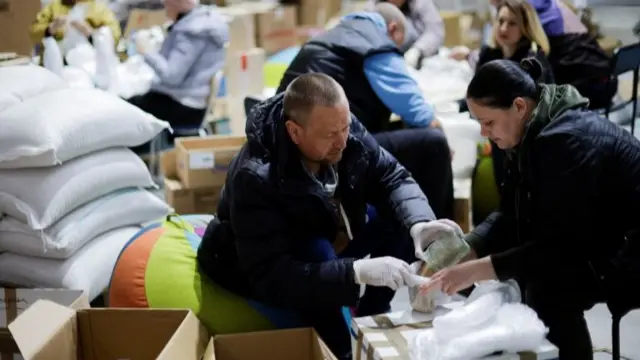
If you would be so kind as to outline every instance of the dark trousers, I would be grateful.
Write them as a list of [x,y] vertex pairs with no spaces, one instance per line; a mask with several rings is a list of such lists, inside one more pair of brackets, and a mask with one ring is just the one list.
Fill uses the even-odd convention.
[[595,278],[589,269],[585,268],[575,270],[578,266],[558,272],[555,276],[551,276],[543,283],[533,283],[525,285],[524,298],[526,304],[536,311],[539,317],[549,329],[548,340],[560,349],[560,360],[593,360],[593,350],[591,338],[585,317],[584,312],[592,307],[597,303],[604,301]]
[[431,128],[423,129],[401,129],[378,133],[374,135],[379,144],[393,155],[411,174],[427,197],[432,208],[438,218],[447,218],[452,219],[454,215],[454,198],[450,148],[446,138],[442,130]]
[[[375,257],[391,256],[411,262],[415,259],[412,243],[407,230],[401,227],[394,221],[381,216],[375,216],[367,225],[366,231],[361,238],[354,239],[342,253],[336,254],[329,240],[323,239],[315,239],[310,247],[295,256],[297,260],[309,262],[321,262],[339,258],[354,258],[361,259],[368,255]],[[327,345],[340,360],[351,359],[351,334],[341,308],[333,308],[329,309],[316,309],[301,314],[306,323],[315,328]],[[395,291],[385,287],[377,287],[367,286],[365,292],[358,305],[356,312],[356,316],[366,316],[390,312],[390,303],[395,295]]]
[[[153,91],[150,91],[144,94],[135,96],[129,99],[128,102],[149,113],[161,120],[167,121],[175,129],[191,129],[200,127],[203,121],[207,109],[198,109],[189,107],[184,105],[165,94]],[[149,152],[149,144],[144,144],[132,149],[138,153],[145,153]],[[172,144],[174,137],[170,132],[165,135]]]

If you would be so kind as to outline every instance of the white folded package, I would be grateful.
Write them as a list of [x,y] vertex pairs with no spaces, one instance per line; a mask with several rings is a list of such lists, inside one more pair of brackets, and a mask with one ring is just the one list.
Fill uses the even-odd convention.
[[532,309],[521,303],[520,289],[515,281],[504,282],[488,281],[476,285],[475,289],[462,306],[456,308],[445,314],[434,317],[432,328],[419,331],[409,343],[409,352],[411,360],[452,360],[477,359],[498,352],[515,353],[538,350],[544,343],[548,330]]

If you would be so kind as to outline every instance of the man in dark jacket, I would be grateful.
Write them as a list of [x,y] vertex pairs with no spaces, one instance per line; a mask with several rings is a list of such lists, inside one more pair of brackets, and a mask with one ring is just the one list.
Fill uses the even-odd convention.
[[[235,293],[270,305],[297,311],[308,325],[313,326],[340,359],[348,359],[351,351],[350,334],[341,311],[342,306],[357,307],[357,315],[364,316],[387,312],[396,289],[411,282],[409,263],[423,250],[429,227],[438,224],[425,196],[406,170],[387,152],[381,148],[351,113],[344,93],[338,84],[325,74],[311,74],[300,77],[290,84],[286,91],[256,106],[247,120],[247,143],[231,164],[218,209],[218,218],[209,225],[198,252],[199,263],[204,273],[221,286]],[[364,295],[360,300],[361,285],[368,285]],[[366,211],[369,204],[375,207],[375,214]]]
[[[389,3],[377,3],[374,11],[354,13],[347,16],[334,28],[312,39],[304,45],[285,73],[277,92],[282,92],[298,75],[315,72],[325,73],[335,79],[344,89],[350,104],[351,111],[375,137],[379,144],[397,158],[411,173],[429,200],[436,216],[450,219],[453,215],[453,179],[449,146],[434,113],[434,109],[424,98],[422,91],[410,74],[406,63],[398,48],[403,43],[406,19],[399,8]],[[393,130],[390,118],[392,112],[400,116],[406,129]]]

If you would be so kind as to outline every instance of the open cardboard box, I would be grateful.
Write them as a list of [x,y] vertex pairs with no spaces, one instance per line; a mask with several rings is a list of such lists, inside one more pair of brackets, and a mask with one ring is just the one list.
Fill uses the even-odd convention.
[[116,308],[75,310],[47,300],[39,300],[20,315],[9,325],[9,329],[15,340],[25,360],[77,360],[150,360],[154,359],[169,360],[201,360],[210,339],[206,330],[194,314],[189,310],[151,309],[126,309]]
[[182,137],[175,140],[177,154],[176,152],[177,173],[179,178],[184,186],[191,189],[224,185],[226,178],[228,168],[232,160],[242,147],[246,141],[246,136],[220,135],[211,135],[204,137]]
[[84,309],[90,307],[88,299],[82,290],[54,289],[34,289],[5,287],[0,289],[0,359],[14,359],[14,354],[19,354],[19,350],[7,326],[33,304],[39,300],[45,299],[75,309]]
[[331,352],[315,331],[310,328],[295,329],[224,335],[219,335],[214,338],[213,343],[209,345],[205,358],[216,360],[331,360],[337,359]]

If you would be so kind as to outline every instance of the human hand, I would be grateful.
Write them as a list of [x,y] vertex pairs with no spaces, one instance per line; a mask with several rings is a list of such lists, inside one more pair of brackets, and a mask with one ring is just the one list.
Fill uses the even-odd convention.
[[484,258],[465,262],[442,270],[433,275],[428,283],[420,286],[420,292],[425,293],[436,290],[440,290],[447,295],[453,295],[458,292],[467,288],[477,282],[487,280],[496,280],[496,275],[490,257]]
[[429,127],[432,128],[442,129],[442,124],[438,118],[436,117],[435,116],[429,124]]
[[424,254],[424,251],[430,243],[445,233],[463,238],[464,234],[460,226],[453,221],[448,219],[441,219],[427,222],[420,222],[413,225],[410,230],[410,234],[414,242],[415,256],[422,261],[427,261]]
[[71,24],[71,25],[85,36],[88,37],[92,34],[94,30],[92,26],[85,21],[73,20],[72,19]]
[[61,16],[55,18],[48,27],[49,33],[53,34],[58,31],[66,25],[67,20],[66,16]]
[[404,57],[409,67],[416,68],[421,55],[421,51],[415,48],[410,48],[409,50],[405,52]]
[[468,59],[469,56],[471,51],[468,47],[464,46],[460,46],[452,48],[449,54],[449,58],[459,61],[463,61]]
[[407,285],[407,281],[411,281],[411,268],[409,264],[399,259],[392,257],[380,257],[375,258],[356,260],[353,265],[355,275],[356,283],[360,284],[376,286],[385,286],[395,290],[403,286]]

